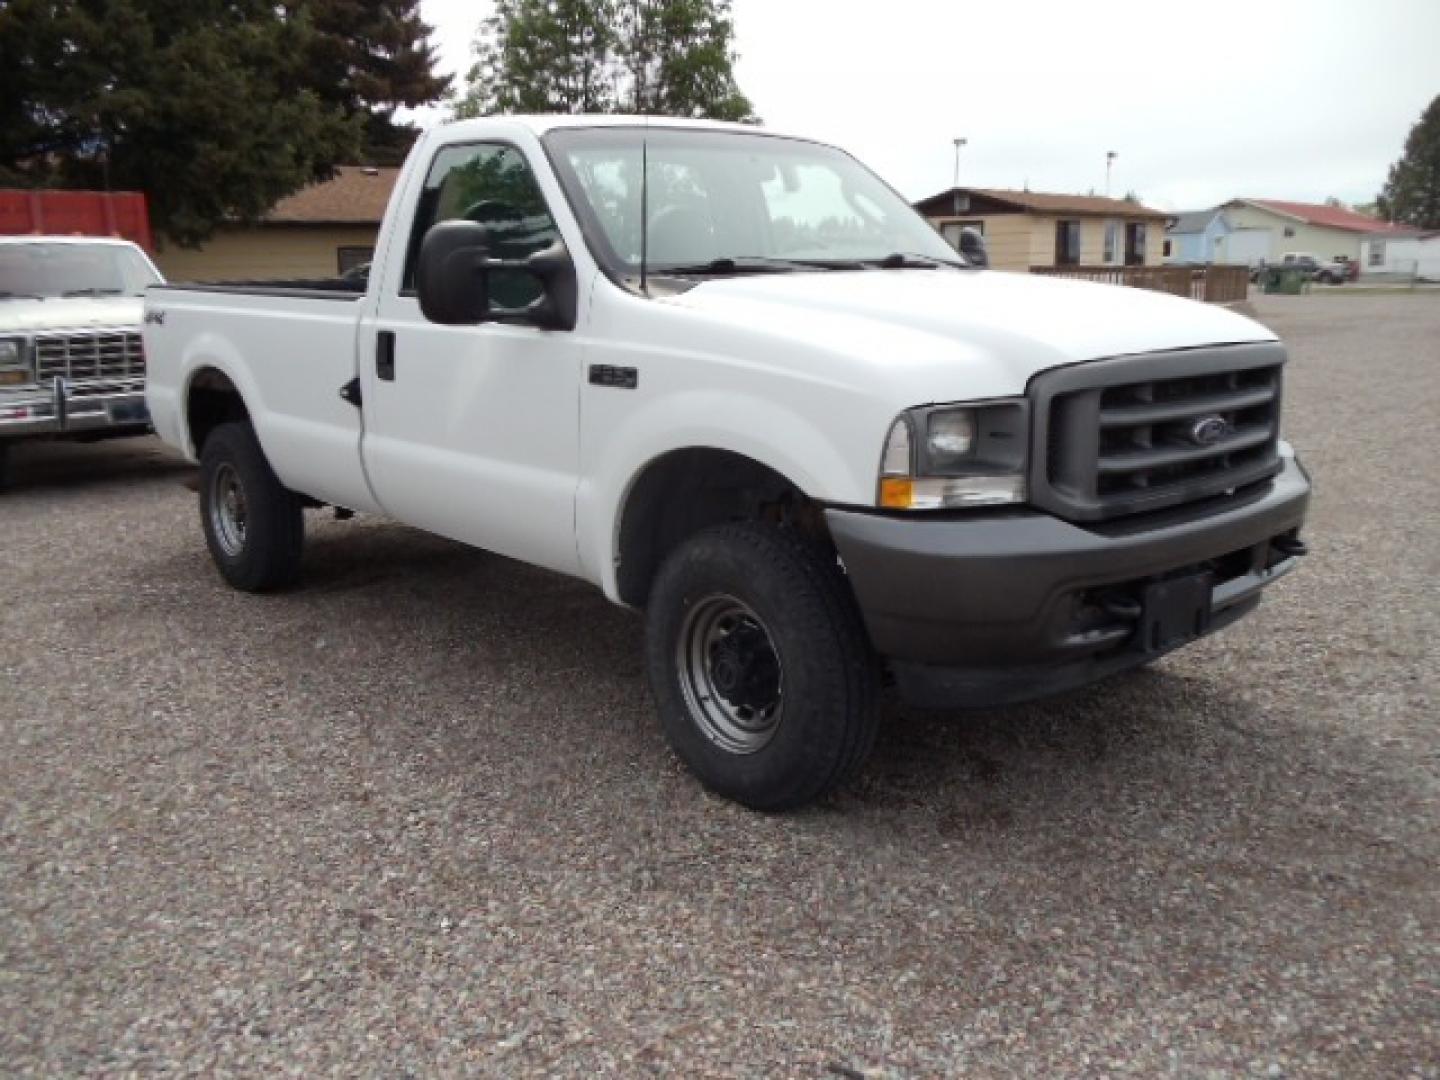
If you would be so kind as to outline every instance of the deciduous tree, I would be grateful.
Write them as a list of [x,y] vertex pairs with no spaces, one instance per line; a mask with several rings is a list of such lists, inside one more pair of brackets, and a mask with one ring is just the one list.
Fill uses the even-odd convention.
[[458,116],[471,116],[510,112],[611,112],[616,105],[614,81],[616,41],[611,0],[497,0],[495,13],[481,25],[475,48],[476,62],[469,73],[467,89],[455,108]]
[[498,0],[495,14],[482,24],[476,46],[477,59],[456,110],[461,117],[502,112],[629,112],[735,120],[753,119],[751,103],[739,89],[734,76],[733,25],[728,0]]

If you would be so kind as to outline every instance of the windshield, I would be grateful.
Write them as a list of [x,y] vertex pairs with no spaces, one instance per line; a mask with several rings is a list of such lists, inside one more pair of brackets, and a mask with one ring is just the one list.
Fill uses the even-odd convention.
[[554,130],[545,138],[561,178],[600,258],[625,277],[639,272],[640,248],[642,138],[647,141],[648,208],[647,267],[652,272],[704,268],[711,264],[763,260],[776,269],[808,269],[808,264],[838,267],[909,256],[963,266],[960,256],[898,194],[847,154],[819,143],[729,131],[618,127]]
[[55,298],[72,296],[141,295],[146,287],[161,280],[145,258],[133,248],[117,244],[27,242],[0,245],[0,300],[11,298]]

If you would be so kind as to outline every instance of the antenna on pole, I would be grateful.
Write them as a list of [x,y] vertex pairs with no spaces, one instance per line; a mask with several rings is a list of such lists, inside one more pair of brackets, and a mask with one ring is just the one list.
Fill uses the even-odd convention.
[[640,292],[647,295],[648,228],[648,114],[644,119],[644,128],[642,134],[642,158],[640,224]]

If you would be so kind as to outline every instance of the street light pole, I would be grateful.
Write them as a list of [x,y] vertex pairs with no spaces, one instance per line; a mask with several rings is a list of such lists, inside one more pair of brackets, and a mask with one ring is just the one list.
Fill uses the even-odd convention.
[[1113,162],[1118,156],[1118,153],[1112,150],[1106,152],[1106,172],[1105,195],[1109,198],[1111,191],[1111,170]]
[[963,137],[956,137],[952,140],[954,147],[954,169],[952,187],[952,192],[954,203],[954,212],[958,216],[960,212],[960,196],[958,191],[960,151],[966,145],[968,140]]

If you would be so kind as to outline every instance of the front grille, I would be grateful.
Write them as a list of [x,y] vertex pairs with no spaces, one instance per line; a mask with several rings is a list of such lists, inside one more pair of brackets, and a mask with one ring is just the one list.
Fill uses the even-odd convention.
[[1100,520],[1195,501],[1236,489],[1273,475],[1281,467],[1278,450],[1283,348],[1269,343],[1130,357],[1074,366],[1040,376],[1032,385],[1037,430],[1033,495],[1037,504],[1073,520]]
[[42,384],[58,377],[77,383],[94,380],[121,380],[142,378],[145,373],[145,362],[141,334],[134,331],[102,331],[68,334],[43,335],[35,338],[35,359],[37,378]]

